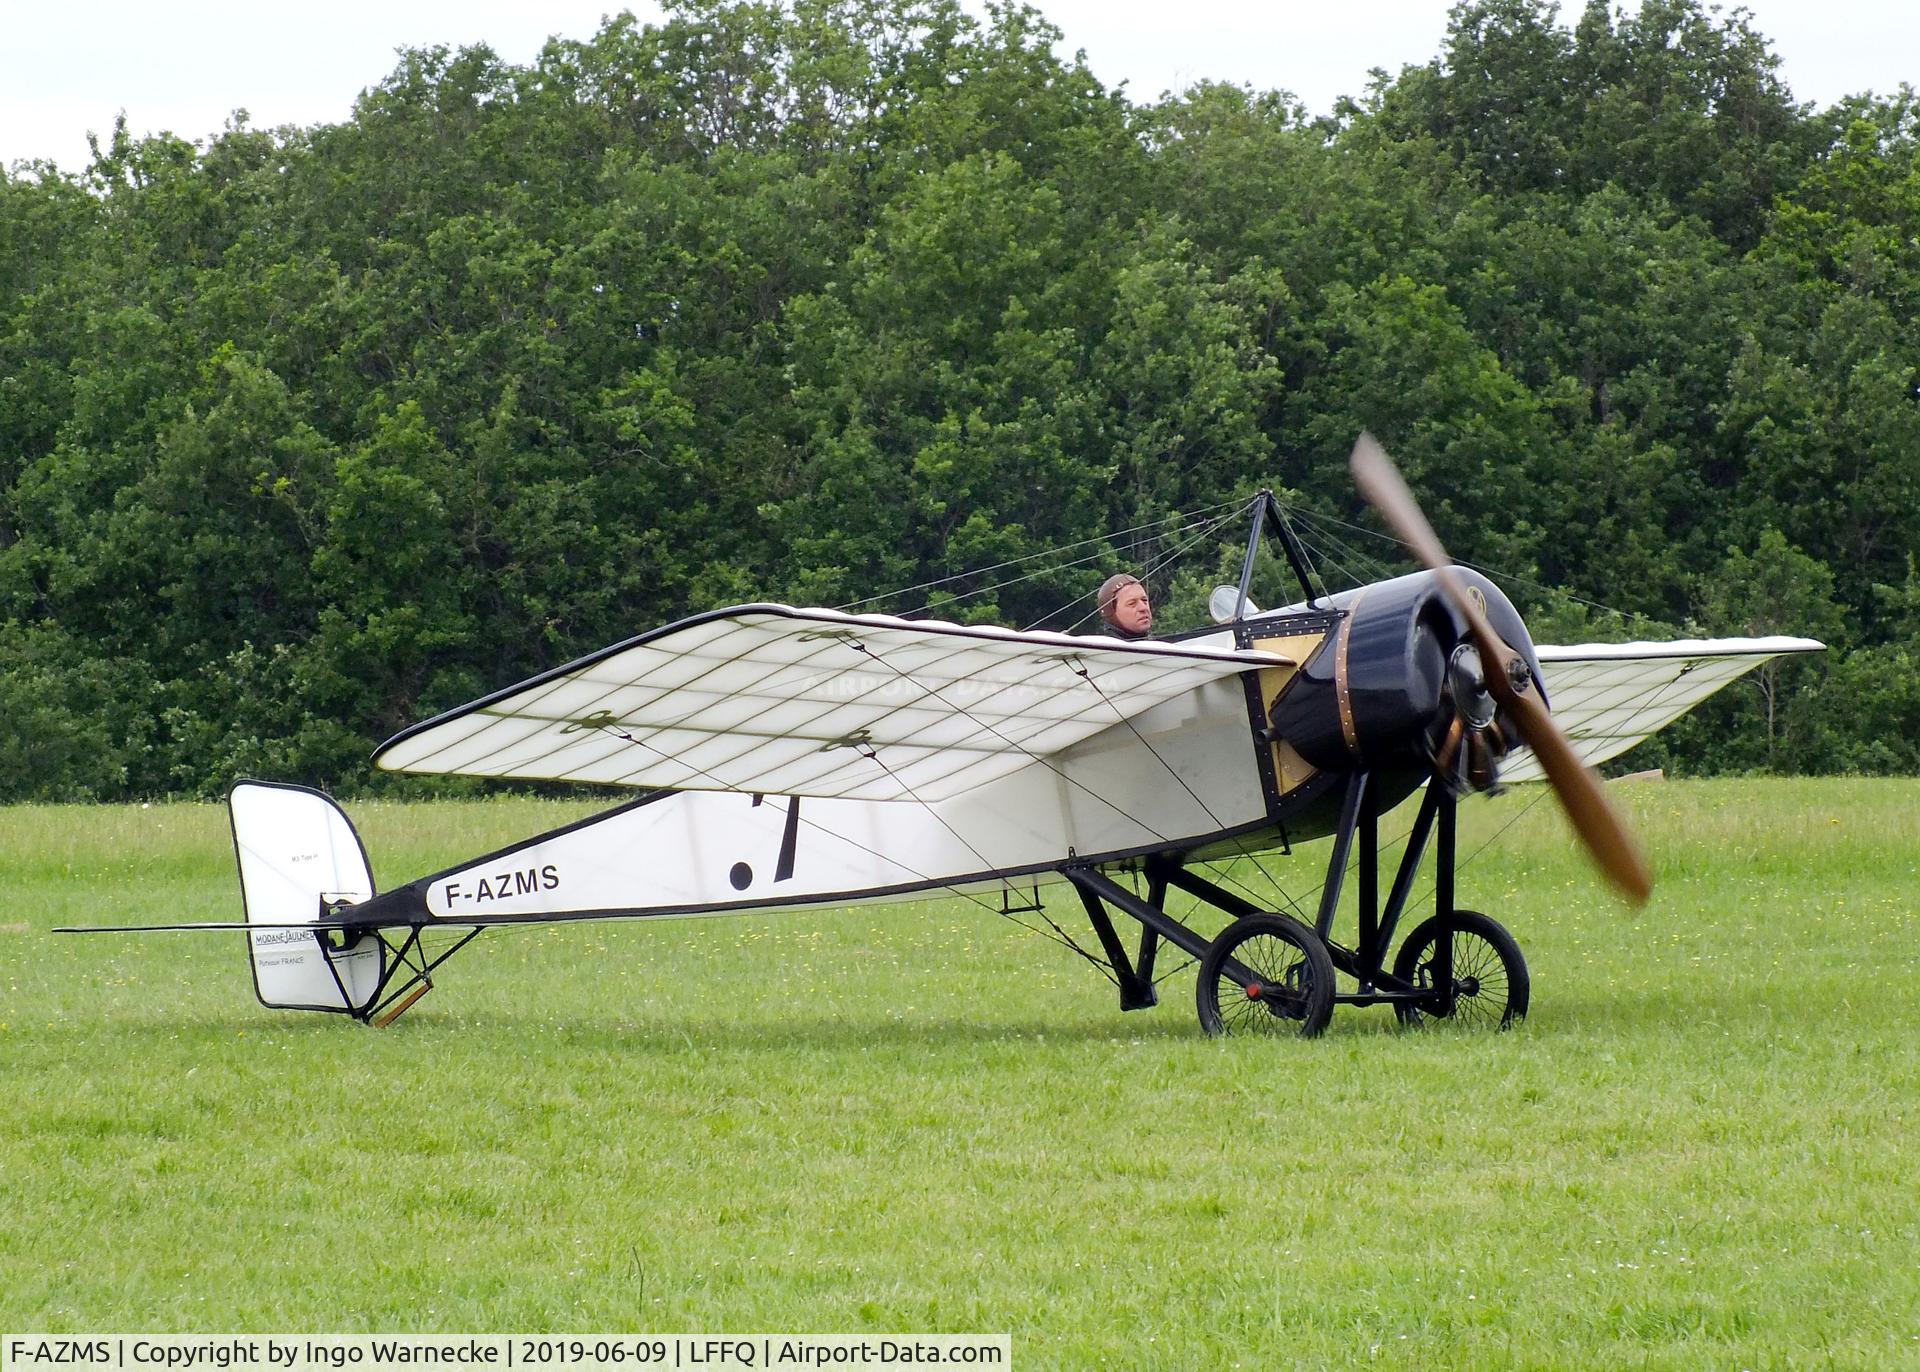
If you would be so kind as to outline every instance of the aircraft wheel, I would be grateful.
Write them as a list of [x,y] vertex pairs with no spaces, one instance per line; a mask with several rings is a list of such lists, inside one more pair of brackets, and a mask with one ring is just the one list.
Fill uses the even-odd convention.
[[1297,1034],[1304,1037],[1318,1036],[1327,1026],[1334,1003],[1334,970],[1324,943],[1313,930],[1288,917],[1272,914],[1251,914],[1234,921],[1208,946],[1198,966],[1197,1003],[1201,1028],[1211,1036],[1234,1034]]
[[1482,913],[1458,909],[1450,916],[1435,916],[1420,924],[1407,938],[1395,959],[1393,975],[1422,989],[1433,991],[1436,945],[1443,926],[1452,928],[1452,993],[1443,1000],[1437,993],[1433,1002],[1395,1004],[1396,1013],[1403,1025],[1418,1026],[1432,1018],[1449,1019],[1469,1026],[1505,1029],[1528,1012],[1530,981],[1526,962],[1516,941],[1504,926]]

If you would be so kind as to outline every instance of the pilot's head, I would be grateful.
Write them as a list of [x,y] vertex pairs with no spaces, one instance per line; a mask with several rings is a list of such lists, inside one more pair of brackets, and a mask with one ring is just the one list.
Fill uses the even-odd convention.
[[1136,576],[1120,572],[1107,579],[1100,587],[1097,598],[1100,616],[1117,635],[1130,639],[1145,638],[1152,628],[1153,612],[1146,587]]

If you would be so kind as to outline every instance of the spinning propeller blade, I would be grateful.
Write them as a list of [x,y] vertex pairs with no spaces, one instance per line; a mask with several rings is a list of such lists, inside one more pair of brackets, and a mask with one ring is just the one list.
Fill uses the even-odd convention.
[[1574,825],[1605,875],[1635,904],[1645,904],[1653,881],[1642,853],[1594,773],[1583,764],[1532,685],[1525,659],[1499,637],[1482,611],[1467,594],[1445,550],[1391,460],[1372,436],[1363,432],[1352,453],[1351,470],[1361,492],[1433,573],[1444,594],[1467,624],[1485,666],[1487,688],[1531,748]]

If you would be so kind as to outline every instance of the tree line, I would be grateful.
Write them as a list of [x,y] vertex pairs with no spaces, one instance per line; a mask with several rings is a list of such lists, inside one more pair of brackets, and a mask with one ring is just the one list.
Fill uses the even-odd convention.
[[1036,10],[1004,3],[977,22],[950,0],[675,0],[659,25],[623,15],[518,67],[481,48],[408,50],[341,124],[260,130],[239,113],[203,145],[112,130],[80,175],[22,163],[0,182],[0,799],[217,794],[239,774],[368,788],[370,746],[408,722],[686,613],[763,598],[1065,627],[1106,571],[1144,565],[1179,614],[1238,547],[1188,549],[1186,513],[1275,486],[1310,527],[1391,562],[1346,482],[1344,456],[1361,428],[1387,444],[1456,553],[1499,573],[1546,641],[1704,633],[1810,633],[1834,649],[1733,690],[1634,758],[1687,770],[1914,771],[1920,766],[1920,190],[1913,91],[1799,105],[1749,18],[1691,0],[1593,1],[1569,25],[1543,0],[1467,0],[1453,10],[1438,53],[1313,116],[1286,92],[1207,83],[1151,100],[1101,86]]

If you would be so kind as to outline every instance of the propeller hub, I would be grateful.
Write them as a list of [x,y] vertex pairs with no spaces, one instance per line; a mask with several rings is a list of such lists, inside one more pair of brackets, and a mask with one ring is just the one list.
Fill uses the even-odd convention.
[[1448,708],[1444,729],[1433,746],[1432,757],[1436,777],[1456,795],[1498,789],[1499,763],[1511,747],[1497,719],[1497,701],[1488,686],[1485,662],[1477,646],[1470,641],[1456,645],[1447,661],[1443,701]]
[[1483,729],[1493,721],[1496,703],[1487,688],[1483,665],[1477,649],[1470,643],[1461,643],[1455,649],[1449,661],[1447,677],[1456,713],[1470,730]]

